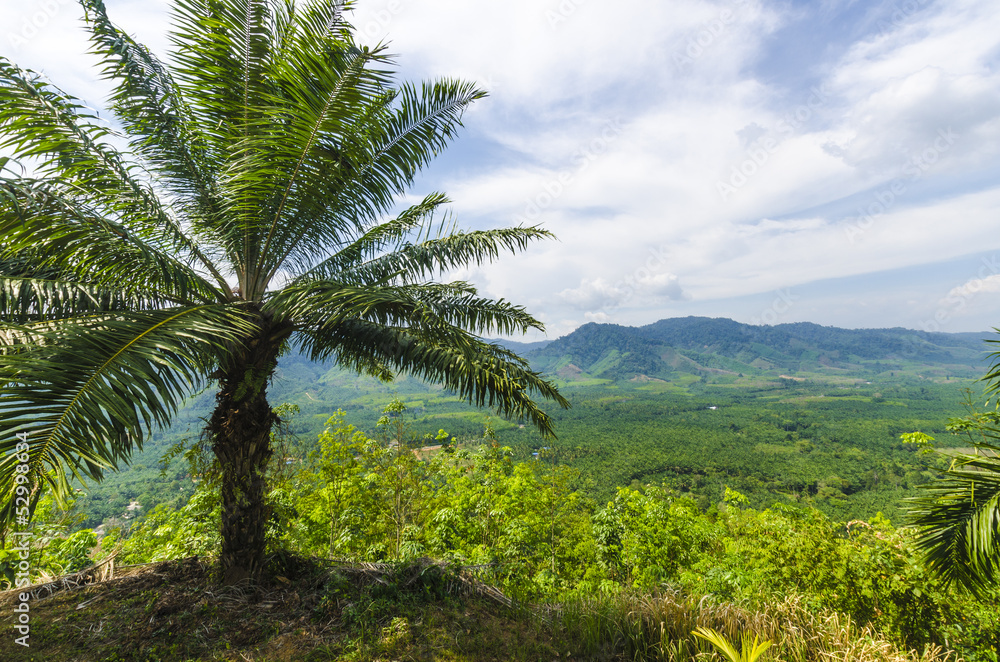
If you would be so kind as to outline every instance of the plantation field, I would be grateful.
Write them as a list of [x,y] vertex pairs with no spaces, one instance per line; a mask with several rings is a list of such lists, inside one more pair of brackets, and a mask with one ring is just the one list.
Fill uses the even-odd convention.
[[[551,410],[559,438],[544,440],[530,427],[494,418],[490,421],[504,445],[511,446],[517,459],[530,459],[542,448],[548,460],[580,469],[580,488],[597,500],[606,502],[618,487],[660,483],[693,497],[704,509],[720,501],[726,486],[745,493],[756,508],[778,502],[808,504],[839,520],[866,519],[879,512],[899,523],[901,500],[932,477],[927,458],[899,440],[900,434],[920,430],[937,438],[939,445],[962,445],[962,440],[943,431],[949,417],[962,414],[963,389],[982,389],[972,378],[932,380],[906,374],[860,377],[812,375],[794,376],[660,380],[607,380],[602,384],[568,383],[562,388],[573,405],[569,410]],[[480,438],[488,416],[445,391],[405,377],[390,385],[294,357],[284,359],[271,390],[273,403],[294,403],[299,410],[291,419],[291,430],[302,443],[297,452],[305,454],[331,414],[341,408],[358,428],[372,434],[383,406],[397,396],[407,405],[418,437],[444,430],[460,439]],[[212,401],[208,394],[193,398],[169,432],[159,435],[134,459],[134,467],[109,475],[103,484],[93,486],[78,502],[89,527],[128,514],[125,507],[136,500],[145,511],[162,502],[184,502],[194,486],[182,462],[174,462],[161,477],[158,461],[179,440],[196,441]]]

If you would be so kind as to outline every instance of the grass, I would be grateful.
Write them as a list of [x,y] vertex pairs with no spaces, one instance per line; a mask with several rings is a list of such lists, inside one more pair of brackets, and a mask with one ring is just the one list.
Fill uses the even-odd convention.
[[[0,641],[0,658],[6,662],[60,661],[65,662],[182,662],[228,660],[252,662],[436,660],[458,662],[513,660],[577,661],[590,660],[670,661],[719,660],[709,644],[692,635],[697,627],[710,627],[736,642],[745,631],[774,642],[765,659],[801,662],[848,660],[859,662],[957,662],[937,648],[919,653],[899,651],[877,633],[836,614],[810,614],[793,597],[761,612],[668,591],[658,595],[602,595],[531,608],[515,606],[494,590],[445,565],[426,560],[396,565],[333,566],[316,560],[292,558],[271,570],[275,579],[258,586],[219,587],[207,561],[191,558],[119,570],[118,577],[89,585],[60,587],[31,601],[30,648],[17,645],[10,627]],[[0,612],[11,615],[16,593],[0,593]]]
[[773,643],[764,659],[774,659],[786,662],[826,662],[834,660],[857,662],[958,662],[952,654],[934,646],[922,652],[899,650],[879,633],[853,623],[849,617],[830,612],[816,614],[802,607],[796,596],[762,610],[749,610],[735,604],[714,602],[708,597],[697,598],[674,591],[667,591],[657,596],[624,594],[566,602],[562,608],[563,625],[569,639],[579,642],[591,659],[638,660],[664,662],[687,662],[696,660],[721,659],[708,642],[700,640],[693,632],[700,628],[711,628],[732,641],[739,641],[745,633]]

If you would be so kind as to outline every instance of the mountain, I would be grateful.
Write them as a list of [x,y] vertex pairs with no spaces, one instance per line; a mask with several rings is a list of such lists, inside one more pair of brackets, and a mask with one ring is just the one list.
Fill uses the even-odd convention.
[[647,379],[673,380],[683,375],[748,377],[794,375],[869,377],[884,373],[919,374],[944,378],[982,376],[991,347],[983,341],[996,337],[987,333],[931,333],[901,328],[879,329],[844,329],[808,323],[754,326],[720,318],[688,317],[666,319],[641,327],[588,323],[570,334],[525,354],[534,367],[568,381]]
[[552,340],[545,340],[527,343],[503,339],[487,339],[491,342],[496,343],[508,349],[523,355],[527,353],[541,349],[547,346],[553,342]]

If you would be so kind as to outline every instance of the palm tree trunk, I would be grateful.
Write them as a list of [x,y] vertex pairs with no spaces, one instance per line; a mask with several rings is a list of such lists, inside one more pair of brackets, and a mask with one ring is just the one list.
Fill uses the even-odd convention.
[[230,364],[222,369],[217,404],[208,426],[213,442],[213,450],[221,467],[221,524],[222,544],[220,562],[223,584],[230,584],[246,579],[255,580],[261,575],[265,554],[265,532],[270,513],[265,501],[266,493],[265,473],[271,454],[270,435],[277,418],[267,401],[266,386],[277,364],[277,357],[280,345],[265,328],[257,339],[248,342],[244,351],[238,353]]

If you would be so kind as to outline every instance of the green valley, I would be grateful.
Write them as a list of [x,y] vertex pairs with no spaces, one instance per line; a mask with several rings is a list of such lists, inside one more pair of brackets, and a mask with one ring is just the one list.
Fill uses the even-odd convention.
[[[726,320],[687,318],[636,328],[591,324],[553,342],[519,346],[536,369],[556,375],[573,408],[551,411],[559,438],[545,441],[531,427],[496,419],[491,423],[519,459],[532,459],[536,453],[581,470],[581,486],[596,499],[607,500],[618,486],[660,483],[693,496],[704,509],[720,500],[726,485],[747,494],[756,507],[778,502],[809,504],[838,519],[868,518],[880,511],[898,523],[900,500],[932,476],[925,458],[899,440],[899,434],[919,430],[938,437],[943,445],[962,443],[942,433],[949,417],[961,414],[965,388],[981,397],[988,334],[930,334],[909,330],[847,330],[800,324],[756,328]],[[443,429],[460,439],[478,438],[488,417],[445,390],[405,377],[389,385],[295,355],[283,356],[271,392],[273,401],[297,406],[291,425],[304,454],[333,411],[343,409],[350,422],[371,433],[383,406],[396,396],[406,403],[422,436]],[[125,508],[135,500],[146,510],[161,502],[183,502],[195,486],[182,463],[174,462],[161,479],[157,462],[179,440],[196,441],[212,401],[208,394],[192,398],[169,432],[160,435],[138,455],[132,468],[110,475],[78,501],[88,526],[97,526],[107,518],[135,514]]]

